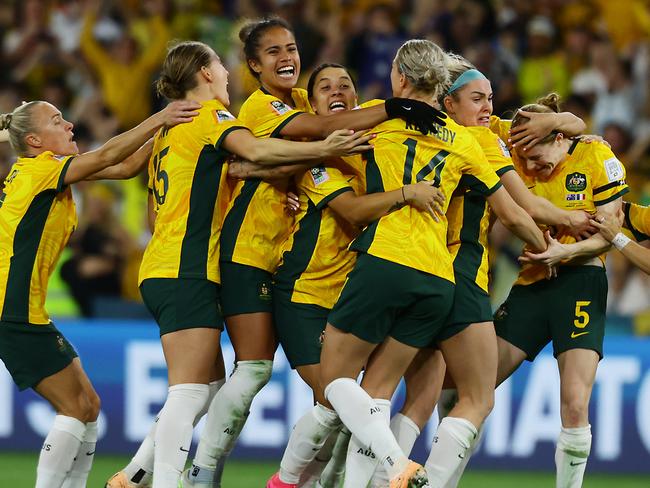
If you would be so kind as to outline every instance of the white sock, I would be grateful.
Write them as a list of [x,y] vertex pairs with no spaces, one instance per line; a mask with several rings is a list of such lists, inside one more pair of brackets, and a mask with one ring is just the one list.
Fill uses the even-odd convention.
[[402,450],[407,457],[409,456],[417,439],[420,434],[420,430],[416,423],[408,417],[398,412],[396,415],[392,417],[390,424],[391,430]]
[[76,418],[56,414],[53,425],[44,442],[39,458],[37,469],[37,478],[35,488],[61,488],[74,462],[76,456],[83,441],[86,425]]
[[[406,456],[409,457],[417,438],[420,434],[420,428],[410,418],[398,412],[390,421],[390,427],[399,445]],[[389,484],[388,476],[384,469],[377,469],[372,477],[370,487],[383,487]]]
[[[150,484],[152,477],[154,462],[154,442],[157,424],[162,411],[155,418],[150,430],[138,449],[133,458],[123,470],[130,482],[136,486]],[[220,379],[209,384],[209,393],[208,400],[195,419],[194,426],[207,411],[209,404],[214,397],[217,391],[222,387],[226,379]]]
[[306,467],[314,458],[332,432],[340,427],[340,421],[336,412],[318,403],[299,419],[293,429],[281,461],[279,477],[285,483],[297,484]]
[[199,412],[203,409],[209,394],[209,388],[207,384],[188,384],[175,385],[169,388],[168,397],[160,414],[155,433],[154,450],[154,465],[153,488],[177,488],[181,473],[184,468],[190,448],[194,423]]
[[592,436],[590,425],[584,427],[572,428],[562,427],[558,440],[555,453],[556,473],[556,488],[581,488],[587,461],[590,453]]
[[409,462],[397,443],[380,409],[371,397],[352,378],[338,378],[325,387],[325,396],[335,409],[346,426],[359,440],[361,444],[370,447],[387,471],[390,479],[397,477],[405,469]]
[[272,360],[252,360],[250,361],[238,361],[232,374],[217,393],[209,406],[206,421],[192,466],[191,473],[195,472],[197,467],[199,472],[203,469],[216,470],[219,459],[227,457],[233,448],[249,414],[250,406],[255,396],[270,379],[272,372]]
[[344,425],[339,432],[334,445],[331,458],[321,475],[318,486],[325,488],[339,487],[343,479],[345,471],[345,463],[347,455],[348,446],[351,436],[350,432]]
[[449,480],[444,486],[444,488],[456,488],[471,458],[478,448],[481,442],[483,435],[483,425],[478,429],[478,433],[476,439],[472,444],[470,448],[467,452],[464,459],[461,462]]
[[305,487],[312,488],[319,479],[325,468],[331,459],[333,450],[339,433],[339,429],[335,429],[330,434],[321,448],[316,454],[312,461],[306,466],[300,477],[298,484],[298,488]]
[[477,428],[466,419],[454,417],[445,417],[440,423],[428,458],[425,465],[429,482],[431,488],[442,488],[450,479],[467,454],[477,435]]
[[94,458],[98,432],[97,427],[97,421],[85,423],[86,427],[82,441],[67,478],[63,484],[63,488],[85,488],[87,480],[92,464]]
[[[350,440],[346,460],[346,471],[343,488],[351,488],[366,487],[372,478],[374,473],[378,466],[379,461],[372,449],[362,444],[357,437],[353,435]],[[390,419],[390,410],[391,404],[390,400],[380,399],[374,399],[384,418],[385,423],[389,425]]]

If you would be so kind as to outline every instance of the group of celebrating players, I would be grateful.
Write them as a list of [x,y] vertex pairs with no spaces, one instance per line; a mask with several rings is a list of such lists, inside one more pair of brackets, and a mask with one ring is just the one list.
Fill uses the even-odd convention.
[[[561,380],[561,428],[555,455],[558,488],[581,487],[591,444],[588,404],[603,344],[607,287],[604,259],[612,244],[641,266],[649,266],[645,250],[619,232],[624,219],[637,238],[645,238],[644,209],[621,202],[626,191],[625,169],[602,139],[581,135],[586,126],[578,117],[560,111],[556,94],[519,109],[511,121],[493,116],[491,82],[466,60],[424,40],[409,40],[397,51],[390,74],[394,98],[359,104],[353,79],[343,65],[323,64],[311,74],[307,91],[296,88],[301,62],[291,26],[275,18],[250,23],[240,32],[247,64],[260,86],[244,103],[237,119],[228,111],[228,74],[214,50],[201,42],[181,42],[169,49],[156,87],[171,102],[165,109],[96,150],[79,155],[70,125],[55,106],[43,101],[28,102],[0,119],[18,158],[5,181],[0,204],[0,356],[19,388],[32,388],[50,402],[57,414],[38,460],[36,488],[85,488],[95,449],[100,402],[73,348],[51,322],[44,306],[48,279],[77,222],[69,184],[86,179],[127,179],[148,167],[150,240],[140,268],[139,283],[144,302],[159,325],[169,382],[168,396],[148,434],[130,463],[108,481],[106,487],[219,487],[225,463],[245,423],[253,399],[270,379],[274,354],[279,341],[291,365],[313,391],[315,405],[295,424],[278,471],[266,487],[456,487],[493,405],[495,388],[552,340]],[[488,294],[488,231],[495,217],[526,243],[520,274],[509,296],[493,317]],[[424,467],[408,459],[412,448],[440,398],[441,421]],[[226,381],[219,340],[224,322],[236,354],[235,368]],[[196,422],[208,414],[191,468],[184,470]],[[391,399],[402,377],[406,382],[406,402],[391,419]]]

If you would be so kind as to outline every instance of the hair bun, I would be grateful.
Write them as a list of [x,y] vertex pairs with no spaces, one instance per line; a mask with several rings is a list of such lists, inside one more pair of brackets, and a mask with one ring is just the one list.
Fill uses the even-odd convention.
[[0,130],[6,130],[10,128],[11,122],[13,115],[12,113],[8,113],[4,114],[0,114]]
[[560,102],[561,98],[559,94],[553,92],[543,97],[538,99],[536,103],[540,105],[546,106],[554,112],[559,113],[560,111]]

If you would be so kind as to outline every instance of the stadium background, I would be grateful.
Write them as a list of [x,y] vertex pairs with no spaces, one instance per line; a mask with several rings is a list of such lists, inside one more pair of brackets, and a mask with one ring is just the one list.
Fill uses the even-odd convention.
[[[23,100],[44,99],[54,103],[74,125],[81,152],[98,146],[118,131],[132,127],[165,102],[154,95],[151,84],[171,39],[199,39],[213,46],[229,70],[233,113],[255,86],[242,63],[237,32],[244,19],[275,13],[293,24],[301,53],[303,80],[321,61],[340,62],[351,68],[359,83],[360,100],[390,96],[389,67],[397,47],[407,38],[425,37],[467,57],[493,81],[495,114],[509,116],[514,108],[554,89],[564,97],[566,108],[587,120],[589,132],[602,135],[627,167],[632,201],[650,204],[650,3],[646,0],[383,0],[143,0],[5,0],[0,3],[0,112],[10,111]],[[125,182],[77,184],[74,192],[81,222],[51,282],[47,308],[77,348],[103,400],[102,429],[98,455],[89,486],[95,486],[124,462],[123,455],[133,452],[165,396],[164,365],[155,327],[139,300],[136,279],[140,257],[149,237],[145,226],[146,194],[144,177]],[[586,486],[610,486],[613,480],[593,472],[611,472],[620,486],[650,486],[650,339],[650,281],[613,251],[608,259],[609,293],[607,359],[601,365],[593,398],[594,442]],[[556,366],[548,353],[499,390],[496,408],[473,470],[500,470],[496,475],[480,471],[460,486],[551,486],[553,442],[560,427]],[[229,464],[225,486],[261,486],[279,459],[289,428],[310,403],[308,392],[278,352],[274,378],[255,401],[251,417],[232,458],[256,464]],[[53,412],[33,393],[19,394],[0,365],[0,486],[32,486],[37,451]],[[515,274],[519,244],[498,225],[493,232],[493,299],[497,305],[507,293]],[[5,177],[14,158],[8,144],[0,144],[0,177]],[[433,433],[428,427],[418,445],[419,458]],[[508,470],[546,472],[542,475],[506,474]],[[227,362],[233,356],[226,342]]]

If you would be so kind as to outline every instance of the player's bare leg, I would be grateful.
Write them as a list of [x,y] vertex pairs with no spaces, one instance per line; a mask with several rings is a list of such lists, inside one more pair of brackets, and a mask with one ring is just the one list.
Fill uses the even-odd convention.
[[561,410],[562,428],[557,444],[555,456],[556,468],[556,488],[581,488],[591,446],[591,430],[588,418],[588,408],[599,359],[598,355],[595,351],[583,349],[572,349],[558,355],[558,362],[561,386]]

